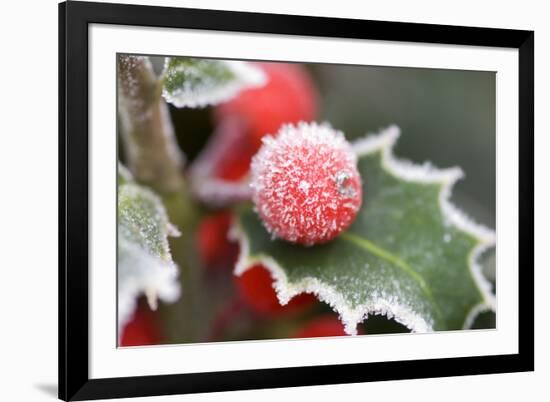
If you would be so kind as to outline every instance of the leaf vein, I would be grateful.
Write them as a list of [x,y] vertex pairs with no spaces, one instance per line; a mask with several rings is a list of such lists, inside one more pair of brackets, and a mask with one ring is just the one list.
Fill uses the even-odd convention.
[[367,239],[348,232],[340,234],[342,238],[359,247],[373,254],[378,257],[387,261],[398,267],[408,274],[418,283],[422,290],[430,300],[439,317],[441,318],[442,314],[434,300],[431,290],[425,281],[407,262],[371,241]]

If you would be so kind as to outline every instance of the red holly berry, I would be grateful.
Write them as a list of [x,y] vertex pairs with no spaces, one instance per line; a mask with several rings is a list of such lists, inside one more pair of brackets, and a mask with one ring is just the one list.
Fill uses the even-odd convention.
[[156,322],[154,313],[144,304],[140,304],[131,321],[124,327],[120,341],[120,346],[138,346],[153,345],[161,343],[161,338],[160,331]]
[[316,299],[313,295],[304,293],[298,295],[293,298],[284,306],[279,303],[276,293],[273,287],[273,279],[269,271],[260,264],[257,264],[247,270],[239,276],[235,278],[237,289],[241,297],[254,311],[258,313],[272,316],[301,311],[314,303]]
[[337,317],[330,315],[317,317],[298,330],[293,337],[300,338],[319,337],[342,336],[347,335],[341,322]]
[[212,267],[233,262],[234,257],[237,253],[238,246],[228,240],[228,234],[231,223],[231,213],[223,211],[204,217],[199,224],[197,231],[197,242],[198,252],[202,263],[207,266]]
[[275,138],[270,136],[264,138],[264,142],[259,152],[254,156],[251,167],[251,182],[254,204],[267,230],[274,236],[288,241],[305,245],[318,244],[328,242],[349,226],[353,222],[360,207],[362,199],[361,179],[356,166],[357,162],[355,153],[341,132],[333,130],[330,126],[324,125],[300,123],[296,126],[284,125]]
[[216,109],[218,120],[222,120],[228,116],[238,116],[247,124],[249,134],[258,147],[261,142],[261,138],[267,134],[275,134],[284,123],[296,123],[300,121],[310,121],[315,118],[317,109],[317,96],[314,86],[305,70],[299,64],[281,63],[256,63],[266,74],[268,81],[266,85],[245,90],[228,102],[221,105]]

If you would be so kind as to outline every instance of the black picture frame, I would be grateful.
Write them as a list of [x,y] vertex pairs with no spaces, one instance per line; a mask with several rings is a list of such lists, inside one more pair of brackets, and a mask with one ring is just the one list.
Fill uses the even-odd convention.
[[[534,101],[534,32],[517,30],[297,16],[131,5],[71,1],[59,4],[59,399],[78,400],[175,394],[217,391],[422,378],[527,371],[534,370]],[[519,50],[519,263],[519,341],[517,354],[320,366],[100,379],[89,379],[88,268],[89,255],[88,230],[88,26],[93,23],[105,24],[196,29],[379,40],[514,48]]]

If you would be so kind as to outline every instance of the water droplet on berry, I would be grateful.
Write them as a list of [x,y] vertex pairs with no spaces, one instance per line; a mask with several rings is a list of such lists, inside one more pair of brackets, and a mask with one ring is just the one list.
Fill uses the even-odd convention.
[[350,198],[355,196],[356,192],[352,185],[350,185],[350,179],[352,175],[349,171],[345,170],[341,170],[336,173],[335,179],[339,194],[343,195],[342,196]]

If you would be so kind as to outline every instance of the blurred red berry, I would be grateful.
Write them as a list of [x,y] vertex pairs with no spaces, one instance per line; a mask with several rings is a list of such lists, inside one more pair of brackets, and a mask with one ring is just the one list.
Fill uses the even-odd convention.
[[317,317],[305,325],[296,332],[293,337],[300,338],[320,337],[341,336],[347,335],[341,322],[338,318],[332,315],[327,315],[325,316]]
[[261,143],[261,138],[267,134],[275,134],[284,123],[296,123],[300,121],[310,121],[315,119],[317,110],[317,96],[315,88],[305,69],[298,64],[282,63],[255,63],[267,74],[268,82],[264,86],[245,90],[228,102],[221,105],[216,110],[218,121],[221,121],[229,116],[239,116],[247,126],[247,131],[257,148]]
[[230,181],[238,181],[244,177],[248,173],[250,166],[250,161],[255,152],[251,152],[243,147],[239,153],[228,154],[227,157],[220,161],[220,162],[216,169],[215,177]]
[[275,291],[273,287],[273,279],[269,271],[260,264],[257,264],[239,276],[235,278],[237,289],[241,297],[247,304],[251,308],[257,313],[271,316],[297,312],[302,310],[312,305],[317,300],[313,295],[304,293],[296,296],[283,306],[279,302]]
[[229,212],[223,211],[204,217],[199,224],[197,231],[197,244],[199,255],[203,264],[212,267],[223,265],[228,263],[232,263],[237,254],[238,248],[237,244],[229,241],[228,236],[232,218]]
[[140,304],[131,321],[124,327],[120,341],[120,346],[138,346],[153,345],[161,343],[161,337],[160,330],[156,321],[154,312],[149,309],[145,304]]

